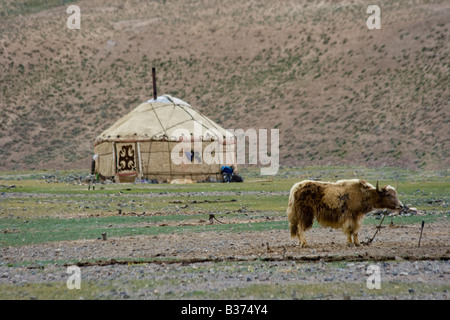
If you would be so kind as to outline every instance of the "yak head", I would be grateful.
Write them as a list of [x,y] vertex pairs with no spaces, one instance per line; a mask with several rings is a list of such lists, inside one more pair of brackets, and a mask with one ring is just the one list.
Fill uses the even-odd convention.
[[397,197],[397,195],[396,191],[394,187],[388,185],[384,187],[381,190],[379,189],[378,180],[376,186],[376,190],[378,197],[378,208],[385,208],[395,210],[399,210],[403,208],[403,204],[401,203]]

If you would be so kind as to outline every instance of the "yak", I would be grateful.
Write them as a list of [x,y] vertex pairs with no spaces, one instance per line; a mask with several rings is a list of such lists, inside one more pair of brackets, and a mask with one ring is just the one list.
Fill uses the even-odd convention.
[[398,200],[395,188],[388,185],[384,187],[380,190],[377,182],[376,187],[363,180],[355,179],[350,180],[342,180],[335,182],[325,182],[306,180],[297,183],[291,188],[290,193],[287,214],[289,222],[291,237],[298,237],[298,242],[301,247],[308,246],[304,234],[304,232],[312,227],[314,218],[316,219],[319,224],[336,229],[341,229],[347,236],[347,242],[349,246],[359,246],[358,233],[361,226],[364,215],[376,208],[384,208],[396,210],[403,208],[403,204]]

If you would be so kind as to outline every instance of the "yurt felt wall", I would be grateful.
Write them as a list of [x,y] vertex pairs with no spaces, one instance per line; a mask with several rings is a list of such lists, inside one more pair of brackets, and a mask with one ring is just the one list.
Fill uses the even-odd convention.
[[[96,171],[105,179],[113,179],[118,182],[134,182],[136,178],[141,179],[147,179],[151,180],[155,179],[160,182],[164,182],[176,179],[190,179],[194,181],[221,180],[222,176],[220,172],[223,165],[233,165],[236,169],[235,156],[235,144],[223,145],[221,149],[216,147],[213,154],[209,154],[211,160],[216,156],[221,160],[215,159],[214,163],[207,163],[204,155],[210,151],[204,149],[216,142],[201,142],[201,150],[195,151],[193,144],[191,148],[186,148],[187,152],[177,154],[174,150],[181,143],[172,141],[149,141],[109,142],[103,142],[97,145],[94,150],[98,157],[96,167]],[[181,161],[178,165],[172,160],[171,155],[173,151]],[[221,154],[214,154],[217,152]]]

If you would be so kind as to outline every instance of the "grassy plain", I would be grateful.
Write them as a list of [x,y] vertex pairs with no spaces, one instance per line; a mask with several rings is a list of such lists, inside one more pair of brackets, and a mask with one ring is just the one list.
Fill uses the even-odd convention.
[[[373,169],[338,167],[309,167],[307,168],[281,168],[279,175],[269,178],[259,176],[256,169],[244,169],[245,182],[228,184],[212,183],[177,185],[165,184],[84,184],[75,179],[71,182],[53,182],[57,181],[68,181],[68,177],[83,176],[83,172],[64,171],[52,172],[6,172],[0,175],[0,246],[12,246],[69,240],[88,239],[95,239],[107,231],[109,236],[114,237],[168,233],[184,233],[210,231],[239,232],[253,230],[287,229],[285,213],[290,188],[295,182],[305,179],[317,179],[334,181],[348,177],[364,178],[374,184],[380,178],[380,185],[389,184],[398,185],[400,199],[410,207],[415,207],[425,215],[405,217],[394,217],[399,224],[408,224],[423,220],[431,222],[439,216],[434,213],[446,213],[449,201],[450,183],[447,171],[431,172],[419,172],[393,168]],[[225,224],[207,225],[210,214],[214,214],[217,219]],[[378,222],[373,218],[367,218],[364,223],[373,224]],[[204,221],[204,224],[189,225],[190,221]],[[177,224],[185,222],[185,226]]]

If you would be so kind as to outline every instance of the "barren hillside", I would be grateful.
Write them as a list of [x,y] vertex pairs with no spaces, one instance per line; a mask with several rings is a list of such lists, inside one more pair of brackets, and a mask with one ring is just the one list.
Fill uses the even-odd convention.
[[363,1],[236,1],[175,1],[112,1],[100,0],[75,2],[81,8],[81,30],[66,28],[68,1],[31,0],[12,1],[0,1],[0,170],[31,168],[89,168],[95,137],[117,120],[152,95],[151,68],[156,66],[159,94],[166,93],[181,98],[226,128],[280,129],[280,162],[284,165],[328,165],[398,166],[412,168],[448,168],[450,164],[449,144],[450,94],[449,52],[450,5],[448,1],[377,1],[381,11],[381,30],[369,30],[366,26],[368,3]]

